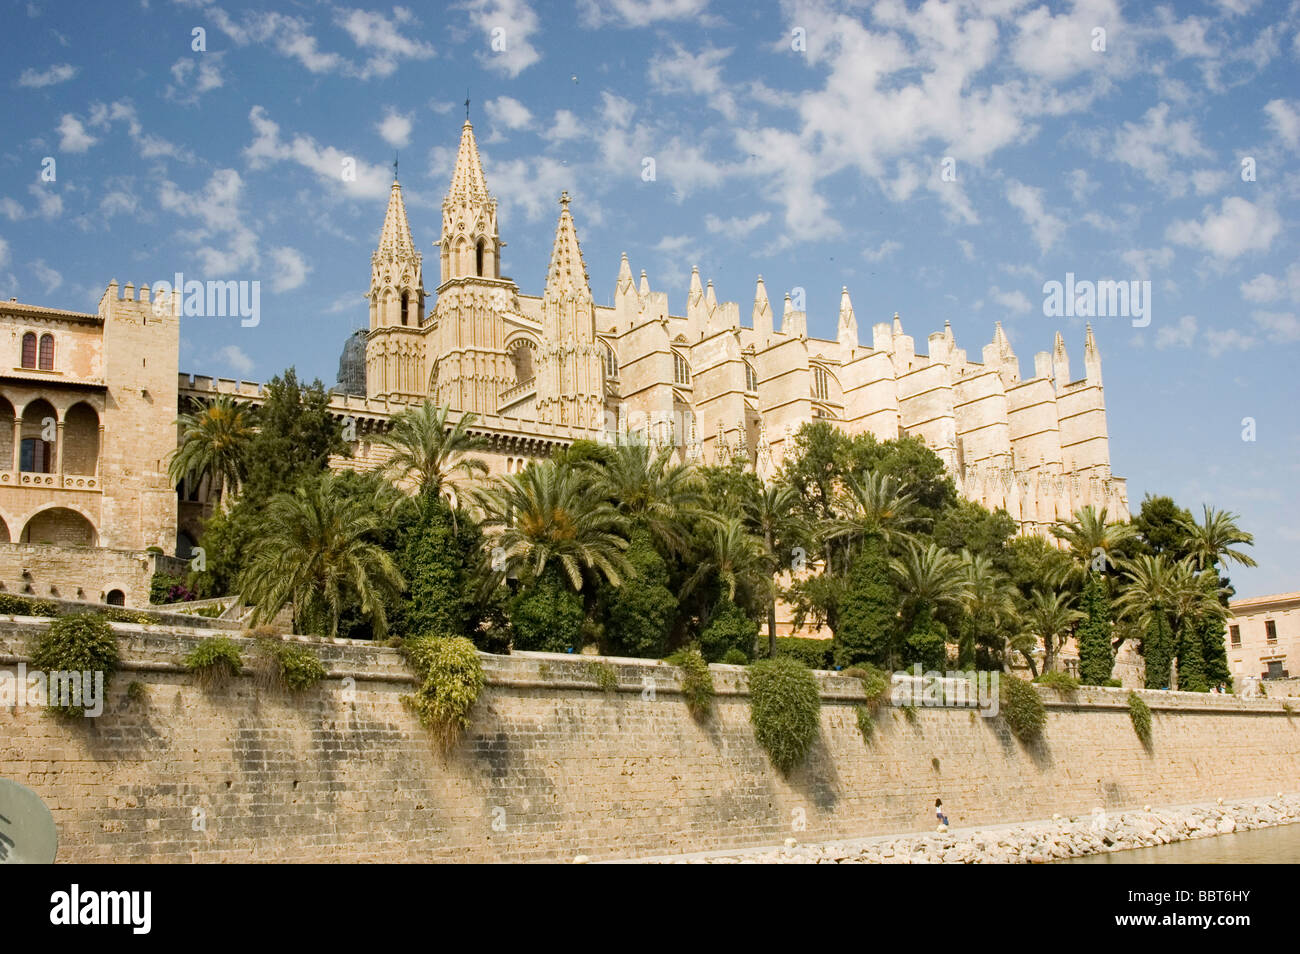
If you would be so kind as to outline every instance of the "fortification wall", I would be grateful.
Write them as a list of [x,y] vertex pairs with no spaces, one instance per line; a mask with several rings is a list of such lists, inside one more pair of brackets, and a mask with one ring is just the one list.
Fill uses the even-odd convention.
[[[1001,722],[961,709],[880,710],[873,739],[865,743],[855,722],[862,689],[854,679],[822,673],[821,735],[808,762],[787,780],[774,771],[753,736],[742,668],[714,667],[718,695],[711,718],[698,722],[687,713],[673,668],[652,662],[609,660],[619,679],[618,692],[599,689],[590,657],[527,654],[482,658],[489,681],[466,736],[444,756],[400,700],[414,686],[395,650],[344,642],[315,644],[331,676],[302,695],[258,688],[247,675],[220,690],[202,690],[178,665],[199,636],[118,623],[125,668],[115,676],[103,716],[71,723],[27,707],[0,708],[0,775],[35,788],[55,813],[63,861],[466,861],[604,859],[827,839],[928,829],[935,797],[942,797],[954,825],[1009,822],[1106,809],[1252,796],[1293,788],[1300,775],[1300,717],[1290,717],[1279,700],[1145,692],[1154,714],[1154,746],[1147,752],[1131,728],[1124,690],[1087,690],[1066,701],[1047,691],[1049,715],[1044,741],[1027,748]],[[0,668],[14,669],[43,623],[0,619]],[[146,699],[127,697],[133,680],[147,687]]]

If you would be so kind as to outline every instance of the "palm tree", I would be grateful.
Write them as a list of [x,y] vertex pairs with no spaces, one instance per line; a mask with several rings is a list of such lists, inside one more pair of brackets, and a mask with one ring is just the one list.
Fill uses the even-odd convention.
[[851,543],[865,536],[880,536],[890,542],[904,535],[917,519],[914,515],[915,497],[909,493],[903,493],[898,482],[888,475],[867,471],[860,478],[850,474],[843,475],[839,509],[843,515],[831,525],[824,535],[826,541],[842,541]]
[[198,483],[206,476],[219,488],[221,500],[225,503],[228,493],[235,493],[247,474],[249,442],[254,434],[253,412],[250,405],[226,395],[219,395],[213,402],[197,412],[182,414],[177,422],[181,432],[179,445],[169,464],[168,475],[174,485],[188,479]]
[[672,447],[657,449],[646,443],[633,442],[617,445],[604,461],[586,461],[582,466],[594,479],[596,492],[610,501],[617,510],[635,524],[645,527],[668,552],[684,553],[689,545],[685,525],[692,517],[699,516],[703,496],[697,484],[694,467],[690,464],[674,462]]
[[449,409],[427,400],[421,405],[403,410],[392,416],[390,429],[377,439],[376,443],[392,449],[393,453],[385,465],[386,472],[395,479],[411,479],[419,495],[450,496],[455,507],[455,485],[458,478],[485,475],[488,471],[487,463],[478,458],[464,456],[470,452],[487,447],[485,439],[470,432],[469,428],[477,418],[473,413],[465,413],[453,424],[448,423]]
[[1099,556],[1104,564],[1102,570],[1119,564],[1124,545],[1136,537],[1136,532],[1130,523],[1107,522],[1107,509],[1103,507],[1099,510],[1088,504],[1077,511],[1072,519],[1059,522],[1052,530],[1053,535],[1067,543],[1075,564],[1075,572],[1081,577],[1092,570]]
[[798,508],[799,497],[793,487],[784,482],[774,481],[764,485],[758,496],[746,501],[744,505],[745,518],[751,531],[760,538],[771,570],[767,599],[769,658],[776,656],[776,576],[784,563],[777,547],[792,537],[803,538],[807,528]]
[[[1018,614],[1015,597],[1019,594],[1011,580],[994,566],[990,558],[983,554],[973,554],[967,550],[961,550],[961,558],[970,587],[966,595],[964,606],[967,618],[970,622],[969,641],[959,647],[959,659],[974,659],[975,644],[978,634],[996,634],[1009,628],[1016,621]],[[1001,641],[1005,655],[1006,639]],[[1004,658],[1004,669],[1008,666]]]
[[728,600],[734,603],[738,587],[743,586],[752,590],[759,589],[764,581],[770,580],[768,556],[761,541],[749,531],[742,519],[735,517],[727,517],[713,527],[712,533],[707,539],[704,558],[682,588],[683,594],[689,594],[700,582],[715,573],[725,587]]
[[583,590],[584,572],[617,585],[631,569],[623,552],[629,544],[620,534],[629,522],[608,501],[591,492],[587,473],[550,460],[532,465],[520,473],[502,476],[476,496],[484,514],[483,527],[496,532],[492,541],[500,558],[493,561],[493,580],[515,577],[522,568],[538,578],[552,560],[558,562],[575,591]]
[[293,493],[276,494],[267,505],[259,531],[237,583],[242,601],[254,605],[253,624],[270,620],[291,600],[299,619],[329,615],[329,634],[336,637],[344,598],[350,594],[360,599],[362,613],[369,618],[376,639],[386,634],[385,601],[405,588],[401,575],[389,554],[369,537],[379,528],[379,517],[367,501],[340,493],[335,487],[336,476],[328,472],[316,480],[300,485]]
[[[1174,606],[1176,602],[1175,565],[1162,554],[1156,556],[1140,555],[1122,565],[1126,579],[1122,591],[1113,605],[1121,619],[1141,633],[1149,687],[1160,688],[1165,685],[1165,664],[1171,660],[1178,636],[1172,633]],[[1163,645],[1164,633],[1170,633],[1171,645]]]
[[[922,546],[909,539],[902,558],[891,560],[890,565],[903,601],[901,616],[904,624],[900,629],[906,633],[922,613],[934,614],[945,608],[959,609],[968,597],[971,584],[960,557],[933,543]],[[891,667],[896,662],[891,659]]]
[[1084,614],[1071,606],[1073,595],[1059,591],[1047,592],[1035,589],[1031,595],[1024,613],[1024,632],[1041,639],[1044,650],[1044,672],[1053,671],[1057,651],[1072,631],[1075,623],[1084,618]]
[[1194,520],[1178,521],[1189,536],[1190,555],[1198,570],[1204,570],[1221,561],[1234,562],[1247,567],[1258,565],[1254,559],[1242,551],[1231,549],[1235,545],[1253,545],[1253,535],[1241,529],[1237,523],[1238,515],[1203,505],[1203,522],[1199,524]]

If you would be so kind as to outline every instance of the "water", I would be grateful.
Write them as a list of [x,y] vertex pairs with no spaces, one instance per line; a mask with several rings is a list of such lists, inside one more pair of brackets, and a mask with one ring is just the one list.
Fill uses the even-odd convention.
[[1065,859],[1058,863],[1125,864],[1231,864],[1300,863],[1300,823],[1178,842],[1149,848],[1143,848]]

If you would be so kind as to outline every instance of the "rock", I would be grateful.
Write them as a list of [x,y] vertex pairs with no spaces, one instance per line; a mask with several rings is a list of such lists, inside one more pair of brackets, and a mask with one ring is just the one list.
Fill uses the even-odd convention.
[[1229,834],[1234,832],[1237,826],[1233,818],[1229,817],[1225,817],[1216,827],[1218,834]]

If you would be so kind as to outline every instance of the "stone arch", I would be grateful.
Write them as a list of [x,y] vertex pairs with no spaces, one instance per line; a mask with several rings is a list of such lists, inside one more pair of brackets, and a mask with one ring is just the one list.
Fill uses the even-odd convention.
[[13,421],[17,418],[18,414],[14,405],[7,396],[0,395],[0,472],[6,472],[15,468],[17,462],[15,453]]
[[[19,468],[25,473],[56,473],[55,449],[57,442],[57,423],[59,419],[56,408],[45,398],[37,398],[23,408],[20,436]],[[53,433],[50,425],[52,421],[54,425]]]
[[92,406],[83,401],[71,406],[64,415],[63,451],[64,455],[64,474],[95,476],[98,468],[100,418]]
[[11,542],[11,536],[8,519],[0,514],[0,543],[7,543]]
[[108,591],[105,597],[105,601],[108,605],[121,606],[125,606],[125,593],[120,588],[115,588]]
[[521,335],[508,344],[507,348],[514,372],[516,384],[523,384],[535,378],[537,371],[537,344],[529,337]]
[[97,545],[98,533],[92,520],[78,508],[67,505],[50,505],[35,512],[27,520],[20,538],[21,543],[50,544],[77,547],[93,547]]

